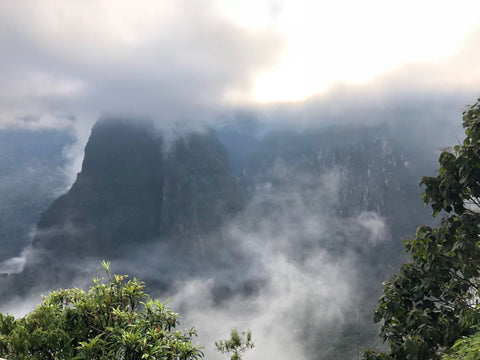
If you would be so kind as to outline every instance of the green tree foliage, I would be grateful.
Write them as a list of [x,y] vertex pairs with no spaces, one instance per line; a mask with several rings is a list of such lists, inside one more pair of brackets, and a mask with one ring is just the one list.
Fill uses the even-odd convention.
[[443,358],[445,360],[476,360],[480,359],[480,332],[478,332],[473,335],[468,337],[464,337],[458,340],[454,345],[450,354],[446,354]]
[[251,331],[244,332],[240,335],[237,330],[232,330],[229,339],[219,341],[215,343],[216,349],[220,352],[225,353],[230,355],[230,360],[242,360],[242,354],[249,349],[251,349],[254,347],[254,343],[252,339]]
[[421,183],[425,188],[422,199],[433,208],[433,216],[441,214],[442,218],[437,227],[421,226],[417,231],[415,238],[405,242],[406,250],[411,256],[411,261],[403,265],[398,273],[391,280],[384,283],[384,292],[374,313],[374,320],[382,323],[380,336],[390,349],[387,353],[379,354],[368,350],[364,356],[364,360],[391,359],[441,359],[444,353],[461,337],[471,335],[474,331],[472,326],[479,323],[480,315],[478,304],[480,293],[480,117],[480,98],[478,102],[462,114],[466,137],[463,143],[441,153],[439,160],[440,168],[436,177],[423,177]]
[[193,328],[184,332],[173,330],[178,324],[178,314],[173,312],[157,300],[152,300],[143,290],[145,284],[134,279],[129,281],[126,275],[110,275],[110,264],[104,261],[103,268],[107,279],[95,278],[88,293],[77,288],[55,291],[43,299],[43,303],[35,308],[33,312],[17,320],[13,316],[0,314],[0,355],[9,359],[50,359],[54,360],[73,359],[132,359],[194,360],[204,357],[197,345],[192,345],[192,338],[197,334]]

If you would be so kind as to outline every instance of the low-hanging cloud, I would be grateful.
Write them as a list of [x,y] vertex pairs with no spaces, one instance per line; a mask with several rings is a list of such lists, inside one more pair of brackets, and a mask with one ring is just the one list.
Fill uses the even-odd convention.
[[[347,323],[357,327],[356,318],[360,310],[359,299],[366,279],[359,278],[362,259],[351,247],[344,244],[345,238],[363,248],[372,248],[387,235],[388,227],[379,215],[373,212],[363,212],[354,218],[343,218],[335,214],[334,204],[339,201],[332,191],[331,179],[338,179],[336,186],[340,192],[346,184],[338,178],[338,169],[333,169],[322,178],[306,180],[304,174],[302,182],[316,182],[317,190],[314,194],[309,192],[310,201],[305,201],[301,183],[295,182],[286,188],[271,187],[255,197],[240,217],[227,225],[231,246],[241,248],[241,254],[252,261],[247,269],[233,274],[237,283],[257,278],[262,279],[259,289],[251,294],[237,294],[220,302],[213,296],[215,287],[222,278],[221,271],[217,276],[180,281],[175,284],[171,304],[182,313],[184,326],[195,325],[199,332],[199,342],[204,345],[208,358],[221,359],[222,355],[215,352],[214,341],[227,336],[232,329],[251,330],[257,346],[245,357],[249,359],[310,359],[315,345],[326,351],[322,356],[329,358],[340,330]],[[271,210],[264,212],[265,207]]]
[[351,306],[352,278],[348,272],[348,264],[341,260],[333,261],[331,257],[320,252],[313,256],[304,267],[293,263],[282,254],[272,254],[269,258],[267,271],[269,275],[267,284],[261,289],[259,295],[247,297],[237,296],[219,305],[212,297],[213,280],[199,280],[177,284],[180,289],[173,297],[172,306],[178,305],[184,310],[183,317],[186,325],[195,325],[199,331],[199,342],[204,345],[208,358],[221,359],[223,355],[215,354],[213,346],[214,341],[227,336],[232,329],[251,330],[254,336],[256,347],[248,355],[248,359],[309,359],[301,338],[306,326],[316,326],[324,328],[334,327],[343,322],[345,309]]
[[[0,128],[65,129],[75,134],[76,142],[67,146],[64,152],[66,160],[65,175],[71,185],[80,169],[84,148],[93,124],[100,116],[149,117],[161,124],[182,120],[209,122],[213,116],[213,109],[224,106],[228,92],[247,92],[256,73],[275,62],[282,45],[279,35],[270,29],[248,29],[229,20],[216,1],[179,1],[164,3],[148,0],[133,4],[127,1],[88,1],[74,4],[56,0],[49,0],[43,4],[5,1],[0,4],[0,41],[3,55],[0,63],[0,105]],[[63,186],[58,192],[67,190]]]
[[[213,347],[214,341],[227,336],[232,329],[251,330],[257,346],[245,357],[249,359],[310,359],[316,346],[324,349],[326,358],[335,352],[335,342],[345,325],[359,326],[357,318],[363,304],[359,301],[366,279],[359,277],[362,261],[361,256],[346,241],[362,249],[374,249],[382,234],[386,235],[388,227],[376,212],[361,212],[355,217],[341,217],[335,211],[340,201],[338,197],[347,184],[341,176],[341,168],[332,168],[319,177],[299,174],[297,179],[281,187],[273,186],[256,194],[243,212],[224,226],[225,246],[216,253],[229,265],[211,270],[185,261],[180,264],[166,244],[154,242],[141,248],[132,246],[128,257],[113,263],[113,267],[146,280],[153,279],[174,283],[167,292],[160,293],[162,297],[171,297],[170,306],[182,313],[182,327],[196,326],[199,333],[198,341],[204,347],[208,358],[215,359],[223,358]],[[2,309],[19,316],[31,310],[39,302],[38,289],[32,289],[32,295],[24,296],[24,300],[3,304]],[[96,274],[99,259],[87,259],[75,265],[78,279],[71,279],[71,283],[83,287],[87,287],[89,277]],[[230,288],[226,297],[218,299],[218,289],[224,287]],[[238,266],[238,258],[248,259]],[[83,230],[75,228],[68,228],[66,232]],[[241,291],[246,283],[250,291]],[[310,190],[305,192],[305,184],[309,184]],[[35,254],[31,254],[30,261],[35,261]],[[203,239],[207,243],[216,239]],[[157,295],[158,290],[150,289]]]
[[[160,4],[154,1],[145,0],[134,5],[126,1],[86,2],[74,4],[50,0],[41,5],[23,2],[4,2],[1,6],[1,41],[5,48],[1,62],[0,87],[9,90],[0,96],[1,119],[0,126],[44,126],[59,127],[63,121],[60,112],[79,117],[86,112],[125,114],[159,114],[166,118],[179,118],[197,113],[209,106],[223,102],[225,92],[248,88],[254,74],[262,68],[274,62],[280,45],[279,37],[270,30],[249,30],[233,23],[226,18],[215,1],[179,1]],[[34,121],[24,121],[28,117]]]
[[[217,1],[178,1],[165,4],[150,0],[144,0],[134,5],[127,1],[88,1],[72,4],[57,0],[49,0],[42,4],[7,1],[0,4],[0,41],[4,55],[0,61],[0,88],[5,89],[0,95],[0,129],[12,127],[35,129],[45,128],[68,129],[77,136],[77,141],[66,148],[64,153],[67,161],[65,173],[71,184],[81,166],[83,150],[93,123],[101,116],[150,117],[163,126],[179,119],[212,124],[222,123],[232,109],[228,94],[240,93],[247,99],[257,75],[277,63],[284,49],[284,39],[274,26],[247,28],[229,18]],[[427,120],[437,124],[447,119],[457,119],[465,104],[471,102],[478,87],[478,32],[472,31],[472,35],[459,49],[457,53],[435,63],[407,64],[381,74],[362,84],[333,84],[322,94],[297,102],[246,105],[267,128],[286,126],[299,129],[337,124],[348,126],[360,124],[376,124],[387,121],[407,122]],[[283,7],[270,2],[262,3],[258,7]]]

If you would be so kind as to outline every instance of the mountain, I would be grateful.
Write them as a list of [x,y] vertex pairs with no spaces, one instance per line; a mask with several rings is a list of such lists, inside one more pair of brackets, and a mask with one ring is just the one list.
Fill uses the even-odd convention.
[[[300,196],[303,204],[307,204],[313,213],[319,211],[325,212],[325,208],[337,218],[347,218],[367,212],[375,213],[384,218],[395,242],[399,239],[412,233],[418,225],[431,221],[429,211],[425,209],[420,197],[421,191],[419,184],[421,176],[433,173],[436,154],[435,148],[407,136],[416,133],[415,129],[392,127],[384,124],[379,126],[347,127],[333,126],[329,128],[305,131],[277,131],[266,136],[250,155],[246,157],[240,179],[250,199],[257,198],[263,194],[279,193],[286,194],[293,191]],[[323,189],[329,192],[328,198],[319,199],[316,195]]]
[[[392,127],[384,124],[370,127],[334,127],[320,129],[276,131],[266,136],[245,159],[240,179],[249,197],[248,211],[244,213],[245,222],[249,222],[250,232],[264,234],[270,244],[264,248],[280,252],[293,269],[302,269],[303,275],[296,281],[302,281],[304,275],[314,273],[307,297],[292,304],[292,309],[296,309],[293,324],[302,324],[297,332],[298,340],[303,343],[308,358],[315,359],[321,353],[323,359],[353,359],[362,353],[361,348],[367,345],[375,348],[378,330],[371,320],[372,311],[381,292],[381,283],[388,278],[404,260],[402,239],[414,234],[417,226],[433,222],[429,210],[424,207],[421,198],[420,177],[433,172],[435,149],[417,141],[415,129]],[[323,292],[318,292],[318,284],[328,283],[330,277],[343,279],[329,286],[322,285]],[[327,320],[317,318],[333,313],[339,314]],[[342,286],[349,287],[348,295],[341,292]],[[301,306],[297,304],[303,300],[307,303]],[[296,286],[298,293],[305,291]]]
[[[170,132],[149,121],[103,118],[96,123],[86,146],[82,168],[70,190],[55,200],[40,217],[24,272],[2,279],[3,286],[19,288],[26,294],[39,284],[44,288],[81,285],[82,275],[90,277],[102,259],[112,260],[115,272],[129,273],[147,281],[152,293],[196,301],[180,307],[186,318],[212,314],[227,326],[237,318],[259,329],[270,329],[262,335],[300,344],[306,359],[315,359],[320,352],[324,359],[354,359],[364,346],[376,347],[377,330],[370,317],[380,292],[381,282],[394,272],[403,259],[402,238],[413,234],[417,225],[432,221],[422,202],[418,185],[421,176],[433,172],[435,148],[423,140],[423,133],[413,125],[335,126],[300,131],[285,129],[260,135],[251,123],[214,130],[192,131],[173,137]],[[286,335],[271,327],[280,318],[283,329],[294,329]],[[200,328],[209,324],[193,323]]]
[[24,272],[24,276],[35,278],[41,272],[49,275],[43,278],[53,279],[68,278],[74,274],[69,271],[72,266],[86,260],[99,261],[103,259],[127,261],[138,261],[138,251],[161,244],[162,250],[156,249],[159,264],[176,259],[180,263],[188,259],[196,259],[196,267],[202,262],[211,262],[211,254],[222,241],[221,227],[223,223],[234,216],[244,207],[245,201],[244,193],[231,171],[227,154],[212,128],[201,132],[189,133],[168,142],[163,134],[151,122],[144,120],[109,119],[100,119],[94,126],[86,147],[82,169],[69,191],[55,200],[40,217],[32,244],[32,253]]

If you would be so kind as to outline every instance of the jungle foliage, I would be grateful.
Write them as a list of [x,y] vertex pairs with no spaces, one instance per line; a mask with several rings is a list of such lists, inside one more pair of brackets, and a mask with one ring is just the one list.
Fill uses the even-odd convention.
[[104,277],[93,279],[93,284],[88,292],[77,288],[54,291],[44,298],[42,304],[36,307],[34,311],[24,317],[16,319],[12,316],[0,314],[0,356],[10,359],[40,359],[44,360],[83,359],[114,359],[135,360],[139,359],[192,360],[203,358],[203,354],[199,347],[192,344],[192,338],[197,334],[193,328],[185,331],[176,330],[179,314],[173,312],[158,300],[152,300],[143,290],[145,284],[134,279],[130,281],[126,275],[111,275],[109,263],[103,262]]
[[[462,144],[443,150],[440,156],[438,175],[434,177],[423,177],[421,183],[425,188],[423,195],[424,202],[431,205],[434,216],[441,215],[441,221],[437,227],[422,226],[418,229],[415,238],[405,241],[406,251],[411,255],[411,261],[403,265],[400,270],[391,280],[384,283],[384,289],[377,308],[374,313],[374,320],[381,323],[380,337],[388,346],[388,351],[382,354],[371,351],[365,351],[364,360],[395,359],[415,359],[419,360],[440,359],[449,353],[452,346],[457,342],[457,351],[459,346],[457,341],[464,336],[473,335],[476,331],[475,326],[480,323],[479,297],[480,293],[480,99],[463,113],[463,124],[466,136]],[[471,359],[465,356],[457,359]],[[463,346],[469,342],[462,342]]]

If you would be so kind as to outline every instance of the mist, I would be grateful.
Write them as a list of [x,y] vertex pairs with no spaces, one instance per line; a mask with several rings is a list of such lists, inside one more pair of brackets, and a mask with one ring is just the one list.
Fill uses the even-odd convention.
[[[182,314],[181,326],[198,328],[200,346],[205,346],[206,358],[222,359],[213,347],[214,341],[227,336],[232,329],[251,330],[257,346],[246,354],[245,359],[312,359],[321,348],[323,358],[328,359],[342,352],[337,339],[349,338],[349,345],[341,356],[356,360],[366,346],[379,347],[376,327],[370,318],[383,281],[393,272],[403,258],[401,252],[401,236],[412,235],[420,220],[403,225],[400,233],[389,205],[375,195],[378,186],[395,187],[396,174],[377,180],[370,177],[393,170],[378,169],[371,157],[362,159],[368,165],[358,173],[358,165],[347,150],[321,150],[325,148],[364,150],[368,143],[376,144],[382,164],[412,177],[408,182],[416,185],[433,168],[439,145],[454,144],[460,126],[450,118],[463,106],[464,96],[439,95],[425,99],[404,98],[381,103],[354,96],[360,104],[345,106],[338,112],[326,101],[305,103],[303,122],[296,123],[300,109],[281,111],[284,120],[274,124],[271,120],[278,115],[279,108],[247,109],[243,112],[221,113],[209,122],[185,121],[174,124],[154,119],[151,132],[169,143],[193,130],[199,133],[214,125],[220,130],[229,126],[242,127],[247,120],[246,132],[259,143],[253,148],[244,150],[242,174],[237,175],[249,191],[249,202],[239,214],[222,226],[220,242],[218,233],[204,239],[204,243],[217,244],[215,262],[201,254],[181,260],[175,245],[155,241],[140,247],[133,241],[124,251],[126,256],[113,262],[114,272],[129,274],[147,282],[147,291],[163,300],[170,298],[169,306]],[[39,294],[49,291],[37,283],[26,295],[3,304],[1,311],[18,315],[31,311],[41,300]],[[90,278],[97,275],[100,258],[91,257],[71,265],[76,277],[69,280],[69,286],[88,287]],[[73,164],[82,164],[83,150],[80,138],[74,143],[65,145],[60,152],[64,162],[62,173],[73,182],[78,171]],[[306,146],[311,143],[322,168],[299,167],[295,156],[290,154],[288,144]],[[20,272],[26,261],[34,263],[37,255],[27,247],[20,255],[4,261],[1,266],[2,273]],[[275,143],[288,145],[260,163],[260,153]],[[50,229],[64,235],[85,231],[67,224],[67,228]],[[360,173],[365,175],[365,184],[356,178]],[[418,117],[408,123],[404,120],[413,114]],[[384,259],[376,259],[378,253],[387,254]],[[421,199],[417,197],[417,208],[422,209]],[[366,120],[361,124],[355,124],[357,118]],[[88,138],[89,132],[84,131],[83,138]],[[399,145],[403,152],[396,154]],[[80,151],[82,156],[71,156]],[[124,116],[125,121],[135,121]]]
[[[386,231],[384,222],[374,213],[362,213],[356,218],[339,219],[332,214],[329,205],[337,201],[336,194],[331,192],[331,185],[342,187],[341,182],[327,183],[335,175],[325,174],[317,194],[309,194],[311,202],[306,203],[298,187],[275,193],[263,194],[255,200],[238,220],[227,225],[232,242],[240,245],[241,251],[254,263],[247,272],[234,274],[236,282],[246,281],[250,278],[261,277],[264,284],[258,291],[248,295],[236,295],[218,304],[212,296],[213,278],[177,283],[178,292],[173,294],[171,304],[181,310],[186,324],[196,326],[199,331],[199,341],[206,346],[207,358],[222,359],[220,354],[215,355],[212,344],[217,340],[229,334],[232,329],[251,330],[257,345],[245,358],[250,359],[303,359],[312,358],[313,348],[320,343],[334,343],[334,339],[320,336],[312,342],[311,336],[327,330],[332,338],[346,322],[357,321],[348,317],[357,316],[358,295],[366,285],[358,270],[358,254],[348,250],[341,254],[327,251],[340,238],[348,238],[362,247],[373,248],[372,239],[381,232]],[[276,209],[268,214],[258,209],[268,205]],[[369,225],[365,219],[374,219]]]

